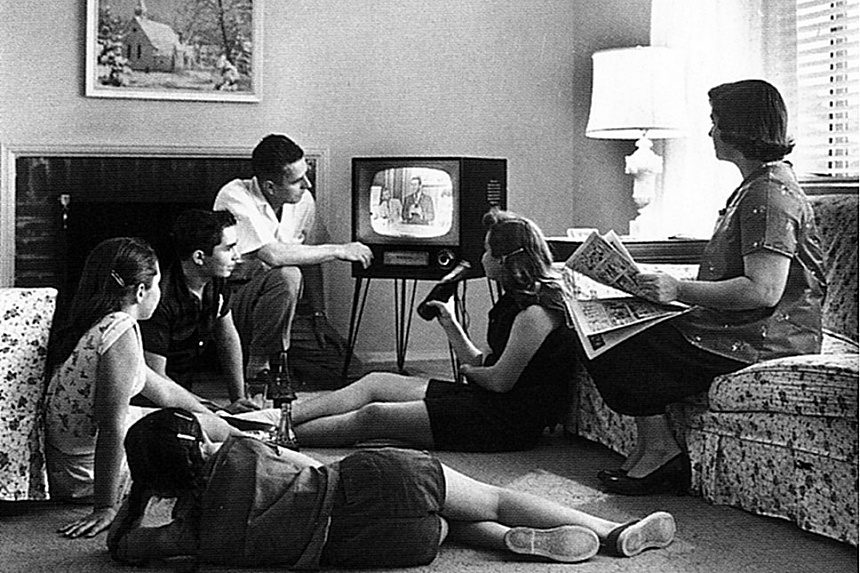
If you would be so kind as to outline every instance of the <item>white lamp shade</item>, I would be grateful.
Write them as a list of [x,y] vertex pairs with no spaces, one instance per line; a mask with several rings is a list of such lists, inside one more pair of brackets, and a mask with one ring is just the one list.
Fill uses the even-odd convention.
[[644,135],[651,139],[675,138],[683,136],[686,117],[684,79],[681,57],[669,48],[648,46],[600,51],[593,54],[593,78],[591,108],[586,131],[586,137],[602,139],[638,139]]

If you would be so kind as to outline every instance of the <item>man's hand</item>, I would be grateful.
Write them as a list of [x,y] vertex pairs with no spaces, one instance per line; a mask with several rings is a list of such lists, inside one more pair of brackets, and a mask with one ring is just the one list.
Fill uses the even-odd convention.
[[357,262],[362,264],[363,268],[367,268],[371,263],[373,256],[369,247],[359,242],[352,242],[341,245],[341,252],[339,258],[344,261]]
[[252,400],[247,398],[239,398],[224,408],[222,409],[230,414],[237,414],[261,410],[260,406]]
[[65,526],[59,529],[58,532],[69,538],[77,538],[83,536],[88,537],[93,537],[99,533],[109,528],[115,517],[117,512],[114,508],[101,508],[97,509],[93,509],[92,513]]

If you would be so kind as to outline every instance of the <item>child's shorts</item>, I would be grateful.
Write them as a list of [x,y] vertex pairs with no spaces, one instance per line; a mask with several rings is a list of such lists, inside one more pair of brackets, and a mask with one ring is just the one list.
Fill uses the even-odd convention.
[[387,448],[355,452],[339,462],[340,480],[336,490],[328,537],[322,553],[322,563],[327,566],[348,567],[402,567],[429,564],[435,557],[443,535],[442,519],[439,514],[445,501],[445,482],[441,464],[425,452]]

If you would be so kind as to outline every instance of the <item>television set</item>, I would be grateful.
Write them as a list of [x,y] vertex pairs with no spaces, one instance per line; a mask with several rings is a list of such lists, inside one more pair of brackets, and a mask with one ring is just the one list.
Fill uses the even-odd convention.
[[507,190],[507,160],[498,158],[456,157],[356,157],[352,159],[352,238],[367,245],[373,253],[373,261],[367,269],[353,263],[353,277],[437,280],[449,272],[461,261],[467,261],[471,266],[469,278],[483,277],[483,269],[480,263],[485,233],[481,218],[491,207],[506,208]]

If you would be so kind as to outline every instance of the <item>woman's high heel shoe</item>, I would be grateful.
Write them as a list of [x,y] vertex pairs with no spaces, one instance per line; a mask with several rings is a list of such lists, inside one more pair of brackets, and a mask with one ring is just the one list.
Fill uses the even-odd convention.
[[628,471],[621,468],[615,468],[613,469],[603,469],[598,471],[597,476],[601,482],[605,481],[610,478],[620,476],[626,476]]
[[680,453],[647,475],[640,478],[636,478],[625,475],[610,476],[602,481],[604,487],[608,491],[625,495],[648,495],[660,493],[675,493],[682,495],[687,494],[690,484],[690,466],[688,456],[684,453]]

